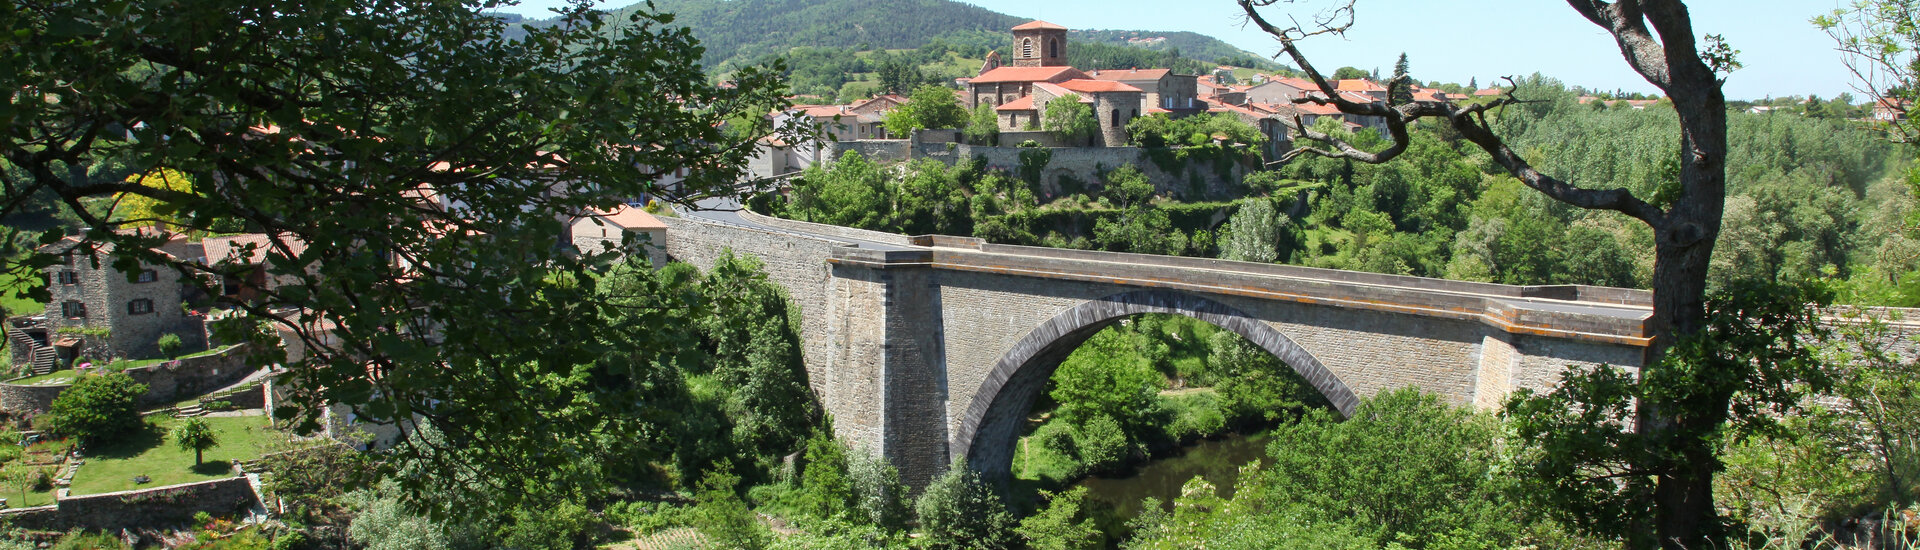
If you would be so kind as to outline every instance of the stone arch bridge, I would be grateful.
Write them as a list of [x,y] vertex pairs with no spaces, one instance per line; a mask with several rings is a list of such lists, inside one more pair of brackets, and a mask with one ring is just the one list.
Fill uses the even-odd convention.
[[991,476],[1007,472],[1022,420],[1060,360],[1098,330],[1136,313],[1169,313],[1195,317],[1239,334],[1283,359],[1346,413],[1365,395],[1411,385],[1460,403],[1491,408],[1516,388],[1546,389],[1570,365],[1640,366],[1645,347],[1649,297],[1645,291],[1581,286],[1522,287],[1229,261],[988,244],[976,238],[898,235],[764,217],[747,212],[699,211],[666,220],[668,254],[707,269],[724,250],[760,258],[801,309],[805,361],[813,389],[834,420],[839,437],[890,458],[908,483],[918,488],[960,456]]

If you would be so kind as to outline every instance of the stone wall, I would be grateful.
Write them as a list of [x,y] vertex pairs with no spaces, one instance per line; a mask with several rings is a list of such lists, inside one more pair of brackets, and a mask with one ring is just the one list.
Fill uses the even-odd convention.
[[843,244],[821,238],[699,222],[681,218],[662,218],[668,226],[667,251],[672,258],[709,270],[725,251],[760,259],[770,279],[788,290],[790,299],[801,308],[803,355],[811,388],[826,410],[834,416],[837,435],[848,443],[877,451],[881,449],[880,373],[882,334],[877,327],[885,310],[881,282],[864,277],[866,269],[831,267],[824,260]]
[[[136,382],[148,385],[148,391],[138,402],[138,406],[145,408],[168,404],[210,392],[238,382],[254,370],[246,365],[246,352],[238,346],[224,352],[124,370]],[[41,386],[0,383],[0,410],[15,414],[25,414],[46,412],[54,398],[71,384]]]
[[1061,144],[1047,132],[1002,132],[998,146],[986,146],[947,142],[919,143],[908,140],[874,140],[831,142],[824,144],[823,159],[839,159],[845,152],[854,151],[875,162],[899,162],[931,157],[951,165],[982,157],[990,168],[1013,172],[1020,164],[1020,142],[1030,138],[1038,141],[1052,152],[1048,165],[1042,171],[1042,186],[1045,192],[1055,196],[1062,194],[1063,177],[1086,183],[1100,182],[1104,173],[1125,165],[1133,165],[1149,178],[1160,192],[1196,199],[1203,195],[1222,196],[1238,187],[1251,165],[1236,162],[1223,176],[1211,162],[1187,161],[1174,172],[1166,172],[1149,159],[1147,150],[1136,147],[1055,147]]
[[26,385],[6,383],[0,383],[0,409],[12,414],[40,413],[49,410],[51,403],[69,385]]
[[195,513],[204,511],[217,517],[243,513],[257,504],[258,499],[245,476],[147,489],[58,498],[55,505],[0,512],[0,517],[8,520],[12,525],[29,529],[59,531],[75,528],[111,531],[126,528],[174,525],[190,523]]
[[150,366],[129,369],[125,372],[137,382],[148,385],[149,389],[139,402],[140,407],[149,407],[168,404],[207,393],[235,383],[244,378],[254,370],[246,364],[246,351],[237,346],[221,353],[172,361]]

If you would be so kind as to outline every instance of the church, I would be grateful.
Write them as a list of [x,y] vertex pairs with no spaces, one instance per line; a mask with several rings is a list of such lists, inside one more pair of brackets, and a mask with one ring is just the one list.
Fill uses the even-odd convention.
[[1001,131],[1037,130],[1048,103],[1071,96],[1091,108],[1100,125],[1100,133],[1082,146],[1121,146],[1127,144],[1126,123],[1145,114],[1168,113],[1177,116],[1208,111],[1206,103],[1197,99],[1197,75],[1177,75],[1166,69],[1082,72],[1066,64],[1067,27],[1041,21],[1034,21],[1013,27],[1013,60],[1004,66],[998,52],[990,52],[979,75],[967,82],[966,104],[970,110],[984,104],[994,106]]

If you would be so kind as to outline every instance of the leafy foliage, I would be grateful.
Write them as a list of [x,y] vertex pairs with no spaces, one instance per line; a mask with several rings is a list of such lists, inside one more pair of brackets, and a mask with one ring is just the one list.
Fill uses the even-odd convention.
[[1100,127],[1091,107],[1081,101],[1080,95],[1069,93],[1048,102],[1042,115],[1042,129],[1050,133],[1060,142],[1070,144],[1081,144],[1100,133]]
[[[24,6],[0,23],[19,47],[0,83],[37,98],[3,118],[7,175],[0,218],[28,198],[51,192],[82,222],[84,247],[125,271],[143,260],[191,275],[233,275],[252,266],[204,265],[159,254],[157,234],[117,231],[127,224],[81,206],[125,194],[148,197],[185,232],[214,232],[232,220],[271,237],[260,250],[271,277],[286,282],[241,307],[302,339],[309,354],[280,378],[299,402],[344,404],[362,421],[432,423],[442,439],[408,439],[396,451],[404,459],[431,458],[449,466],[403,480],[419,493],[428,485],[512,487],[488,497],[503,504],[599,485],[614,464],[632,464],[627,442],[649,439],[656,402],[645,398],[655,360],[672,351],[650,323],[585,322],[614,316],[589,274],[607,267],[609,256],[577,256],[557,245],[568,216],[649,196],[675,203],[731,192],[753,151],[732,141],[769,135],[764,122],[745,132],[722,123],[787,107],[786,92],[766,69],[736,71],[727,86],[712,84],[695,61],[702,51],[690,33],[645,6],[614,16],[575,4],[559,20],[507,41],[506,22],[477,12],[484,3],[405,1],[374,7],[359,1],[311,0],[273,4],[204,0],[159,4],[94,0]],[[111,163],[145,175],[171,169],[198,183],[189,190],[99,180],[77,167]],[[41,254],[8,260],[7,274],[29,277],[54,258]],[[318,427],[320,407],[283,408],[309,429]],[[660,175],[686,168],[692,175],[673,189],[654,185]],[[48,243],[68,231],[43,233]]]
[[136,401],[147,392],[147,386],[136,382],[126,373],[115,372],[81,377],[54,398],[47,413],[49,430],[55,433],[76,438],[88,444],[93,444],[111,440],[142,428]]
[[179,424],[170,432],[169,436],[181,450],[193,450],[195,454],[195,466],[200,465],[203,461],[202,456],[204,451],[217,445],[218,441],[215,435],[205,421],[198,418],[191,418]]
[[1092,550],[1103,547],[1103,536],[1090,519],[1082,511],[1082,504],[1087,492],[1086,487],[1076,487],[1067,491],[1050,495],[1047,506],[1021,521],[1016,531],[1026,540],[1028,548],[1036,550]]
[[985,550],[1011,547],[1015,543],[1014,520],[999,497],[962,460],[949,467],[948,471],[929,484],[915,505],[923,535],[921,540],[925,547],[938,550],[974,549]]
[[[1523,389],[1511,397],[1505,409],[1525,450],[1519,467],[1559,520],[1602,536],[1635,537],[1643,533],[1632,524],[1652,507],[1647,490],[1656,478],[1687,467],[1718,470],[1725,433],[1775,433],[1780,415],[1800,410],[1806,397],[1832,387],[1832,377],[1821,367],[1808,343],[1826,334],[1812,305],[1830,298],[1820,287],[1744,283],[1714,295],[1708,304],[1709,326],[1702,335],[1676,344],[1664,358],[1661,369],[1644,369],[1638,377],[1607,366],[1569,371],[1556,389],[1540,395]],[[1663,438],[1653,438],[1635,429],[1634,410],[1658,406],[1676,421]]]
[[925,85],[914,89],[908,101],[886,114],[885,122],[888,134],[897,138],[906,138],[913,130],[928,128],[942,129],[951,128],[962,128],[968,126],[969,114],[959,103],[950,89],[935,85]]

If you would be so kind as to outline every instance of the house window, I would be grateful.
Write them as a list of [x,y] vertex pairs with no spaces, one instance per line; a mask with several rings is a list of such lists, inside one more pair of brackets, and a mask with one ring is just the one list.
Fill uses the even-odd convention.
[[71,253],[67,253],[62,255],[62,264],[66,266],[70,266],[74,265],[73,254]]
[[155,270],[147,269],[149,270],[143,270],[137,275],[136,280],[137,283],[147,283],[154,282],[157,278],[157,274]]
[[62,315],[67,318],[82,318],[86,317],[86,309],[84,303],[70,300],[62,303]]
[[65,285],[72,285],[77,284],[77,275],[74,271],[68,270],[63,270],[58,273],[58,279],[60,284]]
[[131,315],[149,314],[153,313],[153,303],[151,299],[137,299],[127,302],[127,313]]

